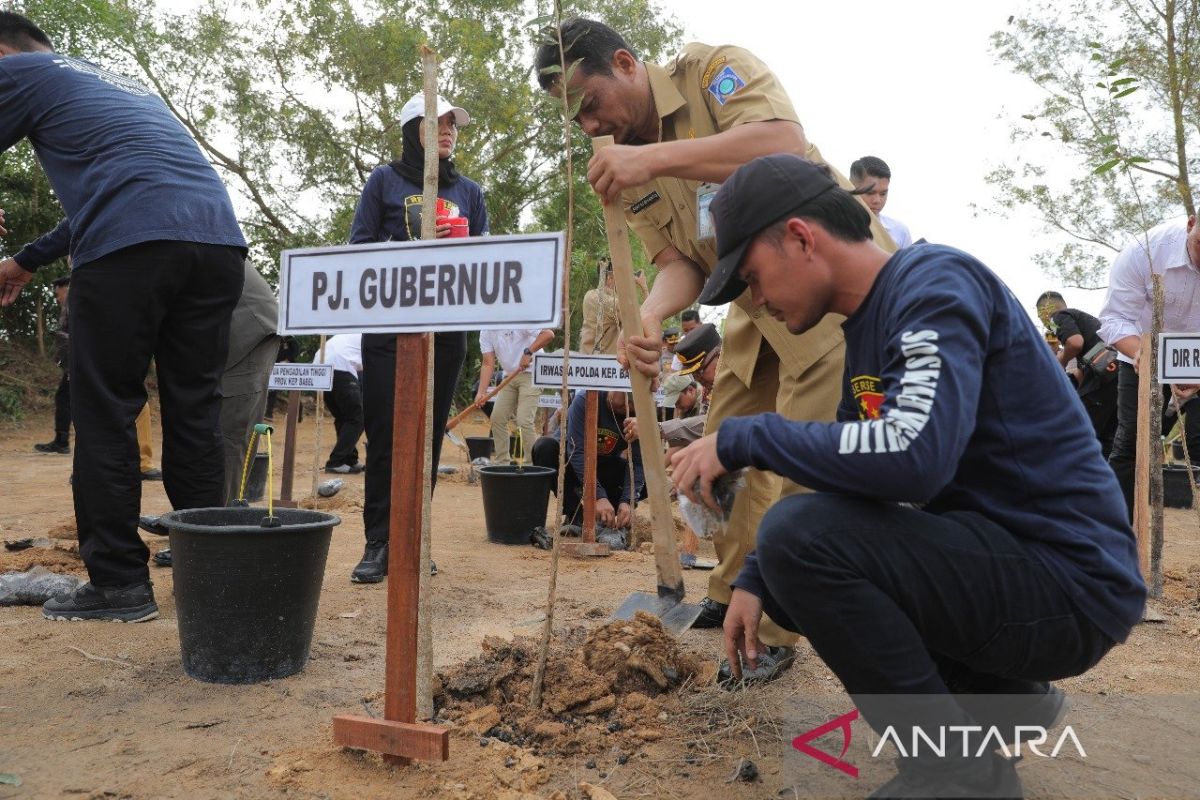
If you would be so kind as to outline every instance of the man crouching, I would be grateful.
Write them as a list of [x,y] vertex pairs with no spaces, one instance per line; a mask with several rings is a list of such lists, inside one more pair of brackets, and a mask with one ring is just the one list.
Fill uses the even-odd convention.
[[[1080,674],[1095,665],[1141,618],[1146,593],[1119,489],[1066,378],[1006,285],[977,259],[951,247],[922,244],[888,255],[871,240],[869,213],[821,167],[793,155],[771,155],[749,162],[727,180],[712,203],[719,260],[699,300],[722,304],[749,290],[753,301],[800,335],[831,313],[844,315],[847,370],[837,423],[795,422],[773,413],[733,419],[672,457],[676,488],[712,506],[712,481],[725,472],[746,466],[770,470],[817,491],[783,498],[762,519],[756,546],[737,579],[724,627],[726,649],[734,666],[763,652],[756,632],[761,613],[806,636],[877,731],[892,727],[907,741],[914,727],[1051,725],[1062,709],[1063,697],[1048,682]],[[872,797],[1021,796],[1014,763],[990,751],[900,758],[900,772]],[[1011,695],[1001,707],[972,705],[974,695]]]

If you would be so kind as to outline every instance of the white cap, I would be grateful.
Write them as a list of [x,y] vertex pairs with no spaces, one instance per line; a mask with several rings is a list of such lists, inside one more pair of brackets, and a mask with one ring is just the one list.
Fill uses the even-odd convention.
[[[423,92],[418,92],[403,106],[400,116],[401,127],[411,120],[425,116],[425,97]],[[436,105],[438,118],[453,111],[457,126],[462,127],[468,125],[471,120],[470,116],[463,108],[454,106],[439,94]]]

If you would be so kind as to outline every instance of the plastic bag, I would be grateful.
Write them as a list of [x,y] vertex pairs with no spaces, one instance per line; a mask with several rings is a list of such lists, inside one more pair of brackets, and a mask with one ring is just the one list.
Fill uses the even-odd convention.
[[84,582],[75,576],[54,573],[41,566],[36,566],[25,572],[12,572],[0,574],[0,606],[23,605],[40,605],[55,596],[71,593]]
[[714,481],[712,493],[723,511],[719,514],[702,503],[694,503],[681,493],[679,497],[681,517],[698,536],[707,539],[713,538],[714,534],[722,530],[731,513],[736,493],[746,487],[745,468],[723,475]]

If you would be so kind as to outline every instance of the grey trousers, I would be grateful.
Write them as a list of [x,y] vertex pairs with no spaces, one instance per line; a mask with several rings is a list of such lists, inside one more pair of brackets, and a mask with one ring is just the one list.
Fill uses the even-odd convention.
[[[268,382],[279,348],[279,338],[271,335],[257,345],[245,358],[226,369],[221,382],[222,399],[220,415],[220,429],[224,447],[225,481],[223,497],[225,506],[237,499],[248,441],[255,424],[263,420],[266,408]],[[281,439],[276,443],[276,456],[282,459]],[[270,492],[270,475],[267,486]]]

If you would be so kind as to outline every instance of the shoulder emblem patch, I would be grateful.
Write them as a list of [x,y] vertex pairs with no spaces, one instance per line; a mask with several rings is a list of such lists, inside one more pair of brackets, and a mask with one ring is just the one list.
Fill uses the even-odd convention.
[[638,214],[661,199],[660,195],[657,191],[653,191],[632,204],[630,209],[633,214]]
[[727,60],[726,56],[719,56],[710,63],[705,70],[701,78],[701,88],[707,87],[711,82],[716,71],[726,64]]
[[707,86],[707,91],[712,94],[720,105],[724,105],[728,99],[746,85],[744,80],[730,66],[726,65],[715,76]]

